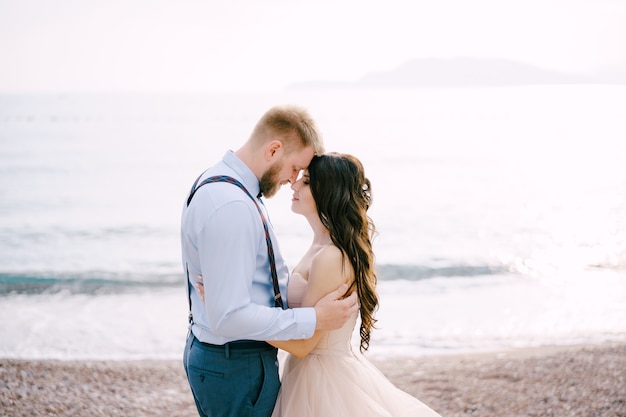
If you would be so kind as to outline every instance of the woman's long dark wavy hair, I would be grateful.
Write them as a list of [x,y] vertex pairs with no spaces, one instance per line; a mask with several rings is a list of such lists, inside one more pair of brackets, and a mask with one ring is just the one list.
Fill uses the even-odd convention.
[[372,201],[370,180],[365,177],[362,164],[356,157],[346,154],[328,153],[313,158],[308,168],[312,195],[317,206],[318,214],[323,224],[330,232],[330,236],[333,242],[349,260],[354,270],[355,279],[348,291],[349,294],[356,288],[360,304],[361,323],[360,328],[360,347],[361,353],[369,348],[370,334],[375,323],[374,313],[378,305],[378,298],[376,290],[376,279],[372,239],[376,232],[374,224],[367,214]]

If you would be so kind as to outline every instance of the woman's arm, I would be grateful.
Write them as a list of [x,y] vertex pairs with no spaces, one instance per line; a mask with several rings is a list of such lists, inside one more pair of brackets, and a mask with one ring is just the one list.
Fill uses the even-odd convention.
[[303,358],[314,349],[317,344],[322,336],[326,332],[322,331],[316,331],[313,336],[309,339],[296,340],[274,341],[268,341],[267,343],[275,347],[283,350],[288,352],[294,356],[298,358]]
[[[310,307],[315,305],[322,297],[338,288],[343,283],[348,281],[350,268],[345,266],[341,252],[337,247],[330,245],[323,249],[313,258],[309,274],[307,289],[302,302],[302,307]],[[286,351],[299,358],[306,356],[309,352],[315,348],[321,338],[326,332],[322,331],[316,331],[311,339],[299,340],[273,341],[267,341],[272,345]]]

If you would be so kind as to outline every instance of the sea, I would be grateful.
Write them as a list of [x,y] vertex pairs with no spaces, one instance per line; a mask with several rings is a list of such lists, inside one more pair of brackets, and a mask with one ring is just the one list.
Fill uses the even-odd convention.
[[[187,302],[180,256],[179,232],[181,207],[194,178],[230,149],[236,150],[247,138],[259,117],[274,104],[295,104],[307,108],[318,123],[328,151],[350,153],[361,160],[372,183],[373,203],[369,213],[378,230],[374,241],[380,305],[368,355],[375,357],[436,355],[545,346],[626,342],[626,85],[529,85],[521,86],[297,91],[178,94],[129,93],[0,95],[0,358],[95,360],[181,359],[187,328]],[[305,219],[290,211],[291,190],[287,184],[267,204],[283,256],[292,267],[305,252],[312,236]]]

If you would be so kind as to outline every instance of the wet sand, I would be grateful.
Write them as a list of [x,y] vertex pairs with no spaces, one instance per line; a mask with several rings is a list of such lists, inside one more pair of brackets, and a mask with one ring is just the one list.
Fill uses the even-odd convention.
[[[608,344],[599,346],[543,347],[488,353],[410,358],[397,358],[373,361],[396,386],[415,396],[446,417],[472,416],[501,417],[557,416],[562,417],[626,417],[626,344]],[[69,361],[0,359],[0,416],[197,416],[181,361]]]

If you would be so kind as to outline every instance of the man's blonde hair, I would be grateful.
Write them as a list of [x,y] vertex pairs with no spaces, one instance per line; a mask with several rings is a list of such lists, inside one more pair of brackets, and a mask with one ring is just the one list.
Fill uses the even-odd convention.
[[308,147],[313,147],[316,156],[324,153],[324,146],[322,137],[315,122],[306,109],[297,106],[289,105],[286,106],[277,106],[273,107],[265,113],[257,123],[251,135],[251,140],[255,141],[257,145],[263,144],[270,140],[277,139],[282,140],[286,153],[290,153]]

